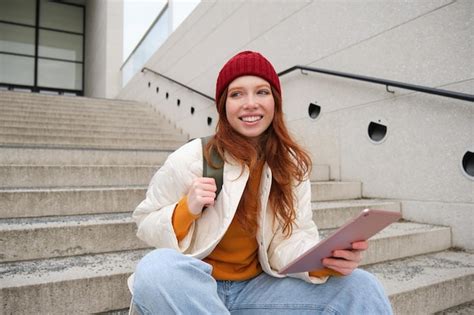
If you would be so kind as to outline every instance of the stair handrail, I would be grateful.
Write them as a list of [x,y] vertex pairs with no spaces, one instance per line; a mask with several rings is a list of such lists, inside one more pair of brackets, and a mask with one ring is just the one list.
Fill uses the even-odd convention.
[[366,76],[336,71],[300,65],[296,65],[278,73],[280,77],[296,70],[301,70],[303,73],[303,70],[325,74],[373,83],[385,85],[387,92],[394,93],[387,88],[390,87],[395,87],[431,94],[467,101],[474,102],[474,95],[470,94],[435,88],[433,88],[396,81]]
[[[341,77],[378,84],[385,85],[387,92],[394,93],[387,88],[392,87],[396,87],[409,90],[435,95],[447,97],[472,102],[474,102],[474,95],[470,94],[452,91],[443,89],[433,88],[412,84],[396,81],[354,74],[343,72],[305,66],[300,65],[296,65],[278,73],[279,78],[280,77],[294,71],[299,70],[304,74],[303,70],[319,73]],[[157,75],[167,79],[204,97],[212,101],[215,101],[215,99],[186,85],[181,83],[155,71],[147,67],[143,67],[141,72],[149,71]]]
[[143,67],[141,71],[143,74],[146,70],[147,71],[154,73],[154,74],[162,77],[185,88],[206,98],[214,102],[214,98],[211,97],[186,85],[179,82],[175,80],[157,72],[147,67]]

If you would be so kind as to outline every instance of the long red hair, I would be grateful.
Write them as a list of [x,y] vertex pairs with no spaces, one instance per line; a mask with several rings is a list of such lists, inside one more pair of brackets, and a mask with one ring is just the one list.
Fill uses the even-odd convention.
[[[272,86],[272,94],[275,102],[274,117],[272,123],[260,138],[260,146],[256,146],[233,129],[227,120],[225,107],[227,95],[227,88],[222,94],[217,104],[219,119],[216,128],[216,134],[209,142],[204,153],[207,160],[210,161],[210,153],[213,149],[225,160],[224,152],[240,163],[247,166],[252,170],[256,165],[259,159],[264,158],[272,171],[272,183],[269,200],[270,205],[281,225],[284,233],[287,237],[291,234],[294,221],[296,217],[295,198],[292,186],[304,180],[310,173],[312,164],[310,156],[290,135],[284,121],[281,96]],[[249,231],[255,233],[258,226],[258,211],[260,204],[253,209],[239,209],[236,215],[239,223]],[[244,191],[241,202],[249,195],[248,185]]]

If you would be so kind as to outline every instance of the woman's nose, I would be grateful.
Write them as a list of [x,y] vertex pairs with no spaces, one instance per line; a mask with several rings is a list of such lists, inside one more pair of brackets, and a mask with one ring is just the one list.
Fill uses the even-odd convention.
[[257,101],[255,96],[253,95],[248,95],[246,99],[245,100],[244,107],[247,108],[253,108],[257,106]]

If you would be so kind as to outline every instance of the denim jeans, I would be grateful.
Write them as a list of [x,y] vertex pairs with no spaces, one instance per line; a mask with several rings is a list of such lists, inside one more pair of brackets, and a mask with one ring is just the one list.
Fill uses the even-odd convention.
[[330,277],[325,284],[312,284],[296,278],[275,278],[263,272],[256,277],[243,281],[216,281],[211,275],[212,267],[203,261],[187,256],[170,249],[157,249],[146,255],[137,265],[133,288],[133,302],[136,310],[142,314],[270,314],[274,315],[287,314],[392,314],[391,306],[380,283],[374,276],[357,268],[351,275],[342,277]]

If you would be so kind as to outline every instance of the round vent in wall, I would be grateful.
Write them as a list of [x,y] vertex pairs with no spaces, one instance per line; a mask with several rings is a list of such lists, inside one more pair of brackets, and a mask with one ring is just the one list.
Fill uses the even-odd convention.
[[469,179],[474,180],[474,152],[468,151],[464,154],[464,155],[462,159],[462,168],[464,173]]
[[368,128],[368,134],[370,141],[376,144],[382,143],[386,138],[388,129],[386,124],[383,119],[378,119],[370,121]]
[[316,104],[316,102],[314,103],[310,103],[309,108],[308,106],[308,111],[309,117],[313,119],[317,119],[319,116],[321,111],[321,107],[320,106]]

